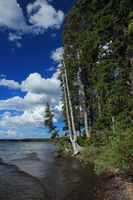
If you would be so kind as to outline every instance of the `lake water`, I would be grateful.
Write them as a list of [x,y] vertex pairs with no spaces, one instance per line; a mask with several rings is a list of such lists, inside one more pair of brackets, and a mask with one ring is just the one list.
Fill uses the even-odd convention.
[[0,200],[66,200],[92,200],[97,199],[95,194],[96,190],[95,186],[96,180],[92,167],[84,168],[78,160],[73,158],[66,158],[54,159],[54,154],[57,148],[53,143],[43,142],[0,142]]

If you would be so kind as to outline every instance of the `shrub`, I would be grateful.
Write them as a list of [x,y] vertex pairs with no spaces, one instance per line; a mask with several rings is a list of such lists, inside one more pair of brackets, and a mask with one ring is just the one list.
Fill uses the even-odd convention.
[[133,166],[133,151],[132,146],[133,136],[130,130],[126,132],[117,132],[115,136],[111,136],[108,144],[100,148],[100,153],[96,161],[95,170],[97,174],[100,174],[106,171],[109,171],[110,168],[119,168],[123,170],[127,170],[131,167]]
[[110,171],[110,169],[114,168],[118,168],[123,170],[127,170],[133,166],[133,149],[132,147],[133,135],[131,130],[130,130],[123,132],[118,130],[115,134],[108,132],[108,136],[107,134],[106,136],[107,132],[101,133],[103,132],[97,133],[90,138],[91,139],[86,139],[84,145],[84,149],[80,155],[80,159],[85,163],[86,163],[90,162],[95,164],[95,171],[97,175]]

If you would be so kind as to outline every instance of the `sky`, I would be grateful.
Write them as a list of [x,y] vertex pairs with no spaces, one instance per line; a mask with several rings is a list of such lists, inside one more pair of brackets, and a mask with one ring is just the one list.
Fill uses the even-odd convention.
[[51,108],[55,115],[54,121],[62,135],[62,125],[63,127],[61,112],[61,99],[60,82],[58,77],[61,54],[63,53],[63,46],[61,37],[62,33],[62,29],[61,27],[64,22],[64,17],[73,5],[74,0],[4,0],[0,0],[0,138],[4,139],[11,138],[28,138],[49,137],[47,130],[43,125],[44,115],[44,106],[47,102],[50,104]]

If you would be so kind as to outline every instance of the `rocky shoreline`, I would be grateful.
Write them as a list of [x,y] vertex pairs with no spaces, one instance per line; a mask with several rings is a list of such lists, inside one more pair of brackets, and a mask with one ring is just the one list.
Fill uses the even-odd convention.
[[[98,200],[133,200],[133,171],[132,169],[127,172],[122,171],[118,169],[114,169],[111,171],[110,169],[110,173],[102,175],[98,177],[96,182],[95,189],[96,194],[95,197]],[[63,156],[63,152],[59,150],[55,154],[54,156],[57,160],[57,158],[61,158]],[[72,157],[70,154],[68,157]],[[76,159],[78,159],[77,157]]]
[[99,188],[98,193],[99,198],[101,198],[103,200],[133,200],[133,172],[125,173],[121,172],[123,173],[118,173],[110,174],[110,175],[108,174],[101,176],[97,187]]

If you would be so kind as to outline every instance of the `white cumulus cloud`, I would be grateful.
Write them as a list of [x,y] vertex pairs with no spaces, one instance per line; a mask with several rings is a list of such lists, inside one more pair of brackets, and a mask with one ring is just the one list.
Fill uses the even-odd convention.
[[37,73],[32,73],[34,74],[30,74],[28,78],[24,81],[22,82],[21,87],[22,91],[30,92],[34,93],[43,94],[47,93],[47,94],[51,93],[49,94],[55,94],[59,95],[59,87],[60,83],[58,79],[56,78],[58,77],[54,77],[54,74],[52,78],[48,78],[46,79],[41,77],[41,75]]
[[[62,23],[64,19],[64,13],[60,10],[55,10],[55,9],[51,4],[50,6],[50,1],[46,0],[37,0],[33,3],[28,4],[26,10],[27,8],[27,11],[28,25],[25,19],[23,11],[19,4],[18,5],[17,0],[0,0],[0,28],[8,29],[16,31],[16,33],[27,34],[27,33],[38,34],[44,33],[45,30],[49,28],[53,28],[58,29]],[[9,36],[9,40],[11,41],[20,39],[20,37],[10,34]],[[18,42],[18,46],[20,46],[19,44]]]
[[27,26],[25,22],[25,21],[24,17],[23,12],[16,0],[0,0],[0,27],[8,28],[11,29],[19,31],[19,30],[26,31],[28,27]]
[[21,34],[17,33],[9,33],[8,38],[9,41],[14,42],[15,42],[18,48],[19,48],[23,45],[19,42],[22,38]]
[[20,126],[27,126],[29,125],[34,126],[32,125],[36,126],[39,123],[41,123],[43,118],[44,112],[44,108],[40,106],[36,107],[32,110],[26,110],[20,115],[15,115],[15,116],[10,112],[4,112],[2,117],[0,121],[0,126],[3,128],[14,128]]
[[[30,74],[21,84],[18,84],[18,86],[21,90],[26,92],[25,96],[23,98],[19,96],[15,96],[9,99],[4,100],[0,100],[0,110],[4,111],[2,115],[1,113],[0,120],[0,127],[9,129],[10,128],[14,129],[17,127],[33,127],[41,126],[42,123],[43,125],[44,115],[44,107],[47,102],[49,103],[56,117],[56,120],[59,119],[61,113],[60,106],[60,89],[59,87],[60,83],[58,79],[58,72],[55,72],[51,78],[46,78],[41,77],[41,75],[37,73]],[[8,79],[7,81],[6,79],[7,83],[9,83]],[[14,113],[14,109],[15,111],[17,113]],[[6,86],[9,87],[9,84]],[[14,88],[15,89],[18,87]]]
[[5,86],[13,89],[17,89],[21,87],[20,86],[18,82],[16,82],[13,80],[0,79],[0,86]]
[[16,136],[16,132],[11,130],[8,130],[7,133],[8,136]]
[[23,37],[18,34],[10,33],[9,33],[9,38],[8,36],[9,41],[13,41],[11,42],[16,41],[23,39],[21,38]]
[[64,51],[63,47],[59,47],[61,48],[57,48],[54,52],[53,50],[51,54],[51,59],[52,59],[56,62],[60,62],[60,61],[62,57],[63,51]]
[[12,130],[8,130],[4,131],[3,130],[1,131],[0,129],[0,137],[8,138],[11,137],[15,137],[17,135],[16,131]]
[[55,71],[56,69],[54,66],[53,67],[49,67],[46,71]]
[[41,29],[48,29],[50,27],[59,28],[63,21],[64,17],[64,13],[60,10],[56,11],[48,2],[49,1],[43,0],[36,0],[33,4],[31,3],[27,6],[27,10],[29,17],[29,22],[36,27],[40,28]]

